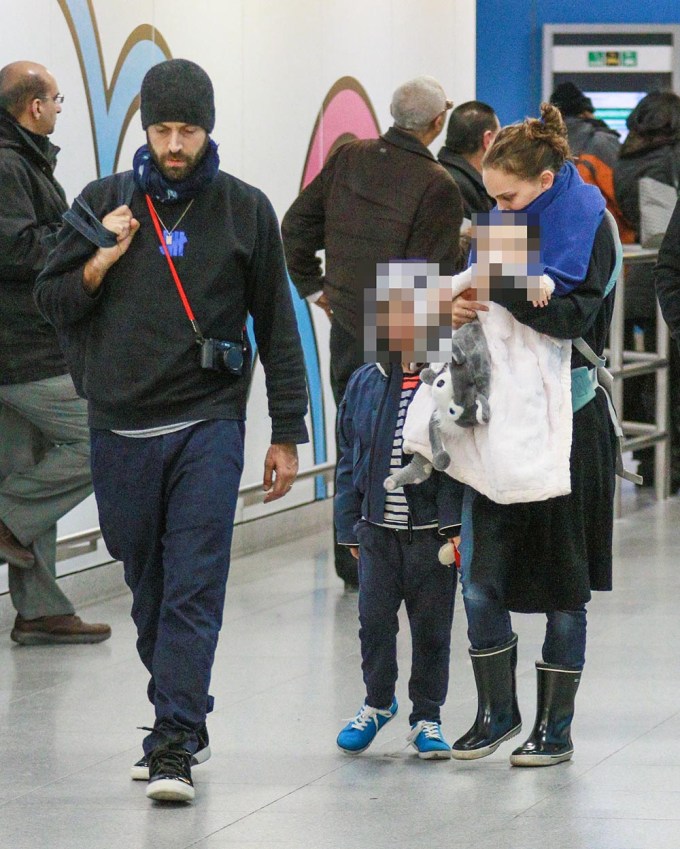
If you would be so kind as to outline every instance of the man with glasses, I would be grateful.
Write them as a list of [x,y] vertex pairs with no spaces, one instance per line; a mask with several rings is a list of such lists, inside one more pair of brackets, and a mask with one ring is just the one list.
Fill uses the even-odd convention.
[[112,634],[109,625],[83,623],[56,582],[56,522],[92,492],[89,463],[89,436],[86,404],[76,393],[53,328],[44,320],[33,301],[33,286],[61,224],[61,215],[67,208],[64,191],[53,176],[58,148],[49,141],[64,99],[51,73],[41,65],[23,60],[0,68],[0,298],[0,559],[9,563],[9,590],[17,615],[11,638],[22,645],[53,643],[91,643],[104,641]]

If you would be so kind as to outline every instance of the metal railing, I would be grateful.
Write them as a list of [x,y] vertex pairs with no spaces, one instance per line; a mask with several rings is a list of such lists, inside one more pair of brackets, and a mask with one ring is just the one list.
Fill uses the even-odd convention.
[[[99,527],[61,537],[57,542],[57,561],[61,561],[92,552],[96,551],[98,541],[102,536]],[[310,467],[299,473],[296,479],[296,483],[321,475],[327,484],[334,480],[335,462],[327,462]],[[242,486],[239,490],[239,496],[242,500],[243,506],[247,507],[260,502],[262,495],[262,482]],[[307,504],[316,499],[310,498]]]
[[[655,263],[658,251],[643,249],[638,246],[626,246],[623,265],[618,281],[609,339],[609,347],[605,352],[608,356],[610,370],[614,378],[613,400],[619,415],[623,416],[624,381],[629,378],[646,374],[656,374],[656,400],[655,421],[650,423],[620,420],[625,436],[624,450],[631,451],[647,447],[655,447],[655,493],[658,500],[668,497],[670,478],[670,451],[668,425],[668,355],[669,333],[657,302],[656,349],[650,352],[624,350],[625,294],[624,269],[631,264]],[[95,551],[102,533],[98,527],[59,538],[57,545],[57,560],[60,561]],[[328,484],[334,479],[335,462],[327,462],[310,467],[299,474],[296,483],[321,475]],[[262,493],[262,482],[242,486],[238,491],[244,508],[259,503]],[[614,515],[621,516],[621,502],[620,485],[618,480]]]
[[[649,447],[654,447],[655,490],[656,498],[662,500],[668,496],[670,481],[670,445],[668,421],[669,410],[668,397],[668,356],[669,332],[657,301],[655,350],[647,352],[624,350],[625,302],[625,268],[632,265],[651,264],[656,262],[658,254],[657,250],[643,249],[639,245],[625,246],[623,266],[618,281],[610,331],[608,354],[610,370],[614,378],[613,401],[620,418],[625,438],[624,451],[631,451]],[[655,415],[653,423],[623,420],[624,383],[626,379],[646,374],[655,374]],[[620,482],[618,478],[614,513],[617,518],[621,516],[621,501]]]

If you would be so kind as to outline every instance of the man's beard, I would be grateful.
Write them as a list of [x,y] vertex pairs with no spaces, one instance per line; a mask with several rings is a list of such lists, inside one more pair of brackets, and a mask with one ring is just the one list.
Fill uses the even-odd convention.
[[[168,153],[161,157],[156,152],[149,142],[149,148],[154,162],[161,173],[165,178],[171,181],[180,181],[185,179],[193,172],[204,156],[209,144],[209,138],[206,136],[205,142],[199,151],[192,156],[188,156],[182,153],[172,154]],[[169,166],[165,163],[170,159],[183,162],[182,166]]]

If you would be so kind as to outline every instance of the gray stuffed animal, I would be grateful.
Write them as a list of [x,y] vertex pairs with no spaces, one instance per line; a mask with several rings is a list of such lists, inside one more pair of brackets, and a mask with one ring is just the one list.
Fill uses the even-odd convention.
[[428,461],[424,456],[418,453],[414,453],[413,458],[408,465],[403,467],[384,480],[384,488],[388,491],[392,491],[405,484],[417,484],[421,483],[429,478],[433,469],[433,464]]
[[392,491],[402,485],[420,483],[428,478],[433,468],[439,471],[445,471],[450,463],[450,456],[443,445],[442,434],[455,437],[454,426],[465,427],[488,423],[490,418],[489,397],[491,378],[491,366],[488,346],[480,322],[476,319],[455,331],[452,337],[452,360],[438,372],[428,367],[421,372],[421,381],[432,386],[432,394],[436,408],[429,421],[429,435],[433,459],[431,464],[423,456],[416,453],[410,463],[387,478],[384,483],[385,490]]
[[[452,360],[449,367],[450,383],[441,372],[432,383],[434,399],[440,415],[440,429],[447,431],[449,422],[453,422],[461,427],[468,427],[489,422],[490,414],[488,401],[491,381],[491,361],[487,342],[481,325],[477,319],[459,328],[452,336]],[[425,382],[431,382],[427,377],[423,376]]]

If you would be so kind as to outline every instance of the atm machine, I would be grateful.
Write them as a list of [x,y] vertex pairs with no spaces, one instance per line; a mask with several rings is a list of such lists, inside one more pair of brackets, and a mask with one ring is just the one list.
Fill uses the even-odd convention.
[[[545,101],[559,83],[571,81],[591,99],[595,108],[595,115],[621,134],[622,142],[627,134],[626,119],[641,99],[649,93],[670,90],[680,94],[680,25],[630,25],[545,25],[543,31],[543,63],[542,94]],[[655,447],[655,486],[657,499],[661,500],[668,495],[670,451],[668,432],[668,371],[667,367],[668,331],[659,311],[657,325],[656,348],[653,352],[624,351],[624,304],[622,298],[616,298],[609,342],[610,367],[615,378],[613,396],[616,409],[623,411],[624,377],[634,376],[636,367],[656,374],[656,419],[654,423],[622,422],[626,439],[624,449]],[[655,254],[646,258],[637,246],[630,246],[628,261],[654,261]],[[618,486],[615,506],[616,516],[621,515],[620,490]]]
[[680,95],[680,25],[632,25],[548,24],[543,26],[543,58],[542,99],[547,101],[555,87],[562,82],[571,81],[591,99],[595,108],[595,115],[621,134],[621,141],[627,135],[626,120],[630,112],[645,95],[653,91],[672,90]]

